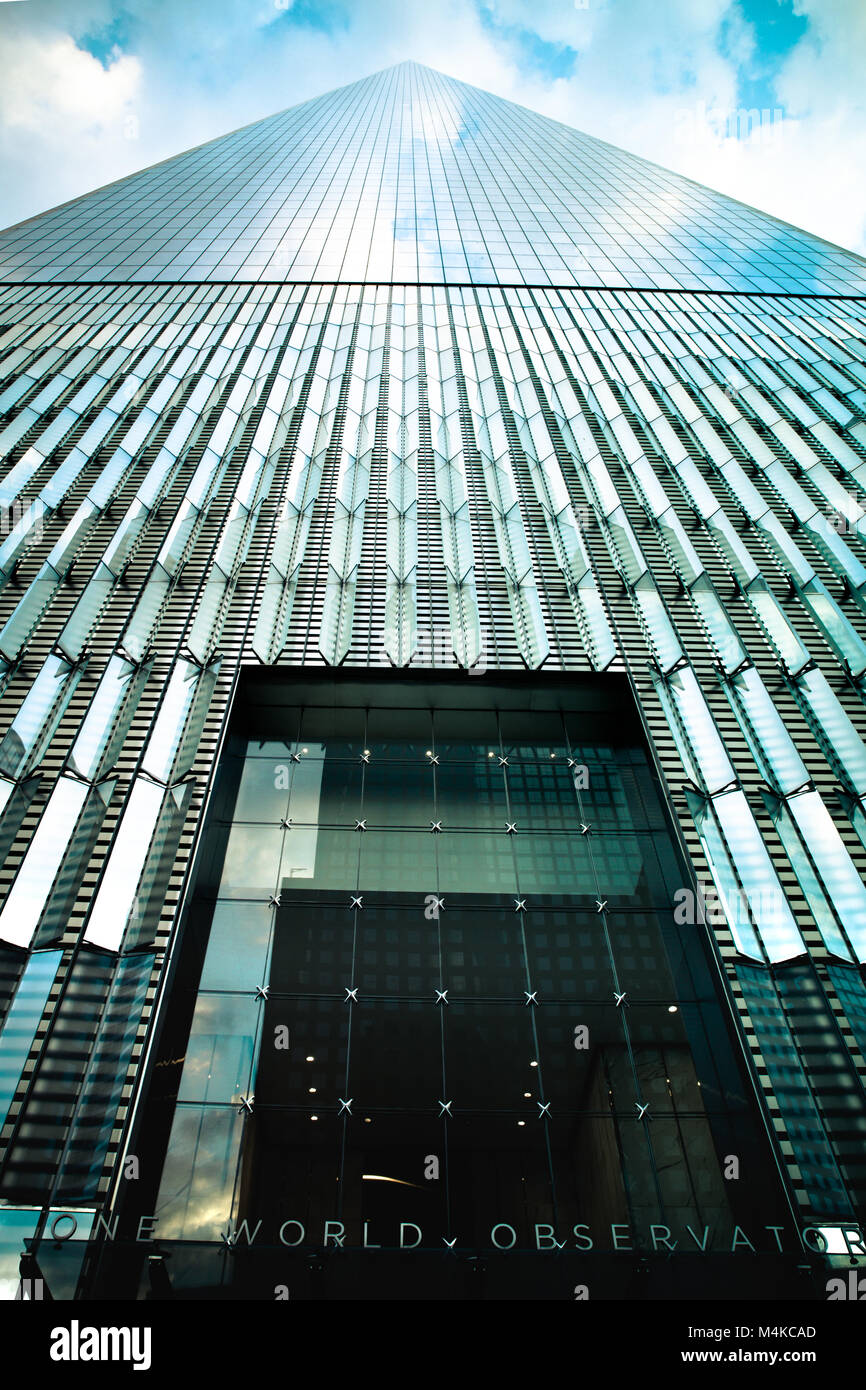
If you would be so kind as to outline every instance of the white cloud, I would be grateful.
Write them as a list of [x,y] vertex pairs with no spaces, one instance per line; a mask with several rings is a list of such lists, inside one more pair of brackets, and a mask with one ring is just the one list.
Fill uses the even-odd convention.
[[9,210],[4,223],[59,203],[130,171],[130,139],[135,133],[135,113],[142,76],[141,65],[136,57],[117,53],[105,67],[89,53],[79,48],[68,34],[43,35],[24,36],[3,55],[3,83],[0,89],[0,161],[4,170],[2,202]]
[[35,38],[20,43],[4,63],[4,81],[0,93],[0,121],[14,129],[42,133],[51,132],[68,138],[94,128],[108,136],[128,112],[137,95],[141,76],[141,66],[136,58],[117,52],[106,68],[88,52],[78,47],[69,35],[60,35],[46,41]]

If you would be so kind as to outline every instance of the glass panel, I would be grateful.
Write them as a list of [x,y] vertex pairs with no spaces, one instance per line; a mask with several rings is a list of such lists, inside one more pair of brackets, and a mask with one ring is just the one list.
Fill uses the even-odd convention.
[[[297,1143],[305,1144],[308,1115],[319,1112],[321,1105],[333,1106],[337,1097],[349,1098],[344,1091],[351,1011],[344,999],[294,998],[274,997],[266,1002],[262,1030],[263,1041],[255,1077],[256,1104],[300,1107],[305,1133],[297,1136]],[[288,1030],[288,1047],[284,1046],[286,1035],[283,1030]],[[274,985],[281,984],[278,976]]]
[[260,1008],[254,996],[200,993],[196,1004],[178,1098],[182,1101],[216,1103],[237,1102],[250,1094],[252,1070]]
[[364,768],[363,814],[370,826],[417,826],[429,831],[431,822],[439,818],[434,812],[434,770],[429,760],[420,756],[415,762],[373,762]]
[[838,917],[861,962],[866,962],[866,889],[852,862],[839,833],[819,794],[815,792],[807,792],[790,798],[787,804],[802,833]]
[[855,680],[866,671],[866,645],[856,632],[848,619],[821,583],[816,579],[801,589],[801,596],[841,660],[847,663]]
[[85,933],[85,940],[110,950],[118,950],[135,897],[163,800],[163,789],[145,779],[137,779],[132,788],[91,912]]
[[780,716],[756,670],[752,666],[738,673],[731,682],[729,688],[733,696],[734,708],[745,715],[746,729],[751,729],[758,743],[758,750],[767,760],[779,789],[784,793],[792,791],[809,780],[806,768]]
[[852,954],[840,930],[829,901],[815,872],[811,861],[791,816],[786,802],[762,790],[762,796],[794,869],[797,879],[826,946],[836,955],[845,960],[852,960]]
[[[281,852],[284,836],[282,829],[236,823],[230,832],[218,894],[225,898],[267,899],[278,891],[280,879]],[[287,856],[297,854],[297,832],[292,831]]]
[[[521,998],[528,981],[521,915],[515,912],[513,905],[479,912],[447,904],[440,917],[442,950],[441,987],[446,987],[453,996],[469,996]],[[438,977],[434,985],[440,986]]]
[[522,1115],[530,1115],[537,1124],[537,1105],[530,1106],[523,1095],[530,1073],[529,1062],[537,1056],[532,1010],[523,1004],[467,1002],[458,1001],[449,1007],[444,1022],[445,1056],[445,1074],[448,1079],[448,1094],[454,1097],[455,1106],[462,1112],[478,1110],[513,1110]]
[[50,738],[83,672],[83,668],[73,669],[61,658],[51,656],[46,661],[31,687],[0,746],[0,769],[12,777],[20,775],[29,759],[37,761],[41,750]]
[[62,955],[59,951],[33,953],[28,962],[0,1033],[0,1128],[4,1123],[45,1007]]
[[713,813],[713,803],[687,790],[686,795],[723,911],[725,921],[741,954],[759,960],[763,959],[763,953],[753,927],[750,912],[744,909],[743,891],[737,879],[733,864]]
[[124,951],[134,951],[155,945],[163,919],[168,926],[172,915],[166,911],[165,897],[177,855],[178,848],[195,787],[191,780],[170,786],[164,794],[136,894],[133,900],[130,924],[123,942]]
[[734,771],[700,687],[691,669],[686,667],[671,676],[668,685],[684,725],[707,789],[711,794],[729,784],[734,778]]
[[153,777],[164,782],[168,781],[186,720],[196,695],[197,686],[203,675],[202,669],[190,662],[180,661],[173,670],[164,690],[159,710],[151,732],[142,762],[142,768]]
[[93,779],[98,776],[102,760],[102,755],[108,746],[116,718],[125,698],[134,687],[135,666],[114,655],[110,660],[82,723],[70,755],[70,766],[83,777]]
[[[77,897],[91,861],[92,855],[115,792],[116,782],[110,779],[96,784],[88,790],[78,819],[69,823],[66,828],[67,842],[61,865],[49,892],[33,942],[33,946],[47,946],[61,940],[67,930]],[[68,779],[60,778],[58,788]]]
[[[414,916],[401,906],[375,905],[360,912],[357,918],[353,983],[357,984],[362,995],[422,997],[429,1003],[448,978],[440,963],[439,933],[436,919],[427,917],[419,907]],[[350,979],[350,970],[340,981],[340,986]]]
[[[300,901],[293,895],[284,899],[276,920],[270,971],[270,992],[297,994],[338,994],[342,999],[346,987],[355,984],[354,972],[355,914],[347,907],[348,897],[340,903],[315,904],[309,901]],[[362,914],[362,920],[366,925],[369,914]]]
[[[369,893],[404,893],[417,898],[419,885],[424,885],[423,891],[433,891],[436,884],[436,842],[444,843],[445,837],[433,834],[429,831],[394,830],[390,831],[369,831],[360,835],[360,865],[358,875],[358,888]],[[352,857],[348,847],[341,843],[342,854],[332,860],[332,880],[323,886],[336,887],[338,877],[345,883],[345,869],[340,868]],[[456,835],[448,837],[449,841],[463,838]]]
[[822,742],[838,774],[860,795],[866,794],[866,747],[824,674],[818,668],[803,672],[796,683],[795,690],[803,695],[808,703],[808,708],[824,736]]
[[58,1190],[65,1200],[97,1200],[102,1171],[114,1128],[141,1019],[146,993],[153,974],[154,960],[152,955],[144,953],[120,960],[100,1025],[76,1115],[71,1128],[61,1168]]
[[237,1107],[204,1106],[183,1104],[176,1109],[155,1212],[159,1223],[156,1229],[161,1240],[215,1239],[219,1231],[226,1231],[231,1214],[235,1177],[244,1121]]
[[[480,893],[508,894],[517,892],[517,880],[511,841],[503,826],[501,832],[447,832],[435,837],[438,856],[438,887],[442,894]],[[412,884],[428,881],[425,875],[416,872],[411,878]]]
[[208,939],[207,952],[199,986],[204,990],[247,990],[252,992],[265,981],[267,973],[267,958],[271,932],[271,909],[265,904],[218,902],[215,906]]
[[29,945],[36,928],[76,823],[88,794],[88,787],[84,784],[62,776],[58,781],[33,836],[0,915],[0,939],[22,946]]
[[810,1202],[817,1213],[837,1216],[850,1214],[850,1205],[840,1176],[837,1162],[823,1125],[793,1037],[769,971],[753,967],[738,966],[737,971],[749,1013],[797,1161]]
[[504,775],[499,763],[499,755],[489,756],[491,750],[487,750],[484,757],[474,761],[456,762],[446,753],[440,754],[440,763],[435,769],[436,804],[428,819],[441,821],[444,828],[458,833],[462,829],[503,829],[512,817],[509,812]]
[[742,792],[734,791],[714,799],[713,806],[718,817],[758,930],[770,961],[776,961],[802,954],[805,948],[790,909],[746,800]]
[[[442,1051],[440,1013],[430,1001],[419,1002],[390,1000],[374,1002],[362,999],[353,1013],[353,1021],[349,1070],[349,1095],[356,1098],[359,1106],[374,1108],[403,1108],[435,1111],[442,1087]],[[412,1053],[412,1068],[402,1067],[400,1059]]]
[[244,762],[234,813],[234,820],[276,824],[288,816],[289,790],[293,776],[298,772],[288,761],[249,756]]
[[856,1039],[862,1056],[866,1056],[866,986],[856,969],[835,963],[828,963],[828,972]]

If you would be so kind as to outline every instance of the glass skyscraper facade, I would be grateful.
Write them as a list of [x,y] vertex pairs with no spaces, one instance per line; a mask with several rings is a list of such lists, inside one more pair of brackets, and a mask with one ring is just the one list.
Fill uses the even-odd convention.
[[409,62],[273,116],[0,233],[0,888],[0,1289],[6,1297],[103,1298],[824,1298],[827,1277],[866,1258],[866,885],[866,261],[627,153]]

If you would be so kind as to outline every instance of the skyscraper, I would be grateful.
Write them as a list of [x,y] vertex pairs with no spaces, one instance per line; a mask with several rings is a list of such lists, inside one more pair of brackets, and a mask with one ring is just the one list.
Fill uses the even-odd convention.
[[46,1288],[54,1298],[538,1298],[824,1297],[835,1266],[857,1262],[865,1196],[866,750],[862,741],[866,638],[866,262],[589,136],[409,62],[235,132],[0,233],[0,668],[3,685],[0,953],[0,1276],[9,1297]]

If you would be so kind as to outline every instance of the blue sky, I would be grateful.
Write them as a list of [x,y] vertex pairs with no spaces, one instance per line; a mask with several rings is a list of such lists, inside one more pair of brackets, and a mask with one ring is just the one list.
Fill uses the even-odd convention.
[[0,226],[20,219],[251,121],[409,57],[413,58],[624,147],[861,253],[866,253],[866,2],[860,0],[0,0]]
[[[737,62],[737,104],[745,107],[772,108],[777,105],[776,80],[789,54],[805,36],[809,28],[808,16],[797,8],[793,0],[741,0],[737,10],[744,21],[752,27],[756,43],[750,62]],[[729,27],[734,37],[732,52],[736,58],[736,39],[738,14],[722,20],[720,45],[722,52],[726,51],[725,42]]]

